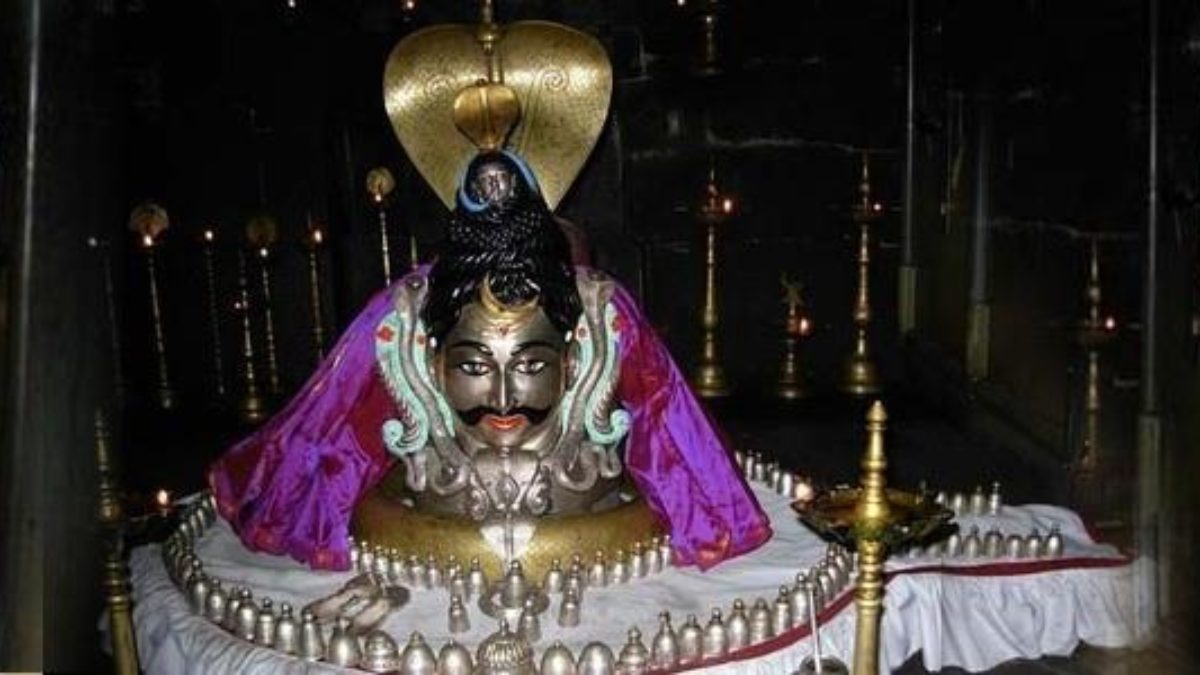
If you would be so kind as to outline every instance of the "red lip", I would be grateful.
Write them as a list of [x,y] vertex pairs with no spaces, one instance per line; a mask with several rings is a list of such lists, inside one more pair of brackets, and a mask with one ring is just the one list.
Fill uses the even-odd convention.
[[484,421],[493,428],[499,431],[510,431],[518,428],[526,422],[524,415],[512,415],[504,416],[486,415]]

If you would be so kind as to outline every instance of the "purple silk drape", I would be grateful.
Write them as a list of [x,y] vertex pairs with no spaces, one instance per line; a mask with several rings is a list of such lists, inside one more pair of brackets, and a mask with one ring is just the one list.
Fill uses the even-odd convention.
[[[376,294],[292,401],[256,432],[233,447],[213,464],[207,477],[220,511],[250,549],[289,556],[318,568],[344,569],[349,566],[347,535],[351,513],[357,500],[386,473],[394,461],[382,446],[382,421],[397,413],[375,366],[374,331],[391,307],[388,290]],[[704,569],[763,544],[771,535],[769,524],[708,419],[662,344],[628,293],[618,287],[614,300],[618,313],[621,367],[618,396],[633,418],[626,446],[626,464],[637,486],[671,532],[678,564],[695,564]]]

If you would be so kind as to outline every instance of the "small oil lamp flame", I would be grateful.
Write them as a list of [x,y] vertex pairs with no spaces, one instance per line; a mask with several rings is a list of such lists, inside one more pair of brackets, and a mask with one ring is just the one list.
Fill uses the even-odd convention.
[[261,247],[258,252],[259,252],[259,256],[265,260],[268,256],[268,249],[265,247]]
[[210,244],[216,235],[214,235],[212,230],[204,230],[204,241],[210,242]]
[[404,0],[402,7],[404,11],[410,12],[415,10],[417,4],[416,0]]
[[1103,323],[1103,328],[1107,331],[1111,332],[1116,330],[1117,326],[1117,322],[1114,316],[1109,315],[1104,318]]
[[798,328],[798,332],[800,336],[808,336],[811,332],[811,323],[807,316],[803,316],[799,319]]
[[323,243],[323,232],[319,229],[314,229],[312,232],[312,240],[314,244],[319,244]]
[[148,248],[153,247],[154,243],[153,237],[148,234],[143,234],[141,240],[143,247]]
[[159,510],[164,511],[170,508],[171,504],[171,496],[168,490],[163,489],[159,489],[155,494],[154,500],[156,505]]
[[725,197],[722,202],[722,212],[728,215],[732,213],[734,209],[734,200],[730,197]]
[[872,210],[877,213],[882,211],[883,210],[883,206],[880,202],[876,202],[872,204]]

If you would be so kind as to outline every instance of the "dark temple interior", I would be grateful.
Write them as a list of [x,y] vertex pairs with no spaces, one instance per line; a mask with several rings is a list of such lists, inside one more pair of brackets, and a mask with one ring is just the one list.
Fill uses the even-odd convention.
[[[1190,627],[1196,620],[1197,503],[1200,448],[1200,6],[1185,0],[975,1],[510,0],[497,3],[498,20],[547,19],[598,37],[613,61],[614,83],[609,120],[587,164],[556,212],[574,225],[593,265],[610,273],[636,296],[681,368],[690,374],[702,360],[706,282],[706,198],[720,196],[713,249],[716,359],[729,393],[704,402],[734,448],[771,455],[823,484],[854,482],[864,438],[862,414],[876,397],[888,404],[890,482],[964,491],[999,480],[1015,501],[1065,504],[1081,513],[1099,537],[1155,559],[1156,623],[1153,644],[1131,650],[1080,649],[1075,655],[1004,664],[993,673],[1200,672]],[[0,669],[93,672],[109,667],[96,626],[103,604],[93,428],[99,412],[111,426],[125,503],[149,507],[158,490],[181,496],[203,488],[206,466],[253,427],[244,420],[248,354],[268,411],[282,408],[370,297],[391,280],[437,255],[448,213],[400,148],[381,102],[382,65],[398,39],[430,24],[475,21],[479,7],[465,0],[24,0],[0,10],[0,380],[4,385],[0,453]],[[868,343],[882,391],[865,397],[846,393],[845,360],[855,348],[864,165],[869,173]],[[170,225],[149,250],[130,228],[130,210],[148,200],[167,210]],[[790,340],[784,281],[798,286],[805,331]],[[378,166],[392,172],[396,187],[379,203],[367,190],[367,175]],[[780,396],[780,374],[790,357],[793,395]],[[903,672],[925,672],[917,658]]]

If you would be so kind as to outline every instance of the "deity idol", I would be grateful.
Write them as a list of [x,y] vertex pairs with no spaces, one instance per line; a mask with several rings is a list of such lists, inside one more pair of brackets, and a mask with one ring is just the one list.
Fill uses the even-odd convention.
[[[675,563],[709,567],[766,542],[770,526],[703,410],[630,294],[599,270],[573,266],[567,241],[551,210],[595,141],[606,109],[612,76],[601,48],[584,35],[549,23],[514,24],[501,35],[486,23],[478,33],[432,29],[407,38],[394,51],[387,76],[390,113],[409,154],[445,199],[447,157],[429,154],[430,148],[456,146],[428,139],[431,122],[414,135],[412,111],[445,110],[445,121],[474,143],[455,171],[446,246],[431,266],[417,270],[373,297],[299,394],[260,430],[228,451],[208,472],[219,510],[251,549],[295,557],[319,569],[349,567],[349,535],[408,555],[479,559],[492,576],[519,559],[535,575],[555,559],[629,550],[659,534],[670,534]],[[522,78],[522,50],[539,41],[552,46],[536,52],[542,61],[553,58],[555,45],[574,44],[573,63],[585,62],[587,79],[568,68],[560,72],[586,90],[540,88],[545,77]],[[450,59],[486,63],[482,78],[469,69],[461,86],[405,92],[409,82],[423,82],[421,41],[431,43],[439,69]],[[541,146],[528,142],[541,124],[560,130],[573,109],[585,109],[584,133]],[[579,158],[573,170],[554,163],[563,156]],[[549,176],[551,197],[538,182]]]

